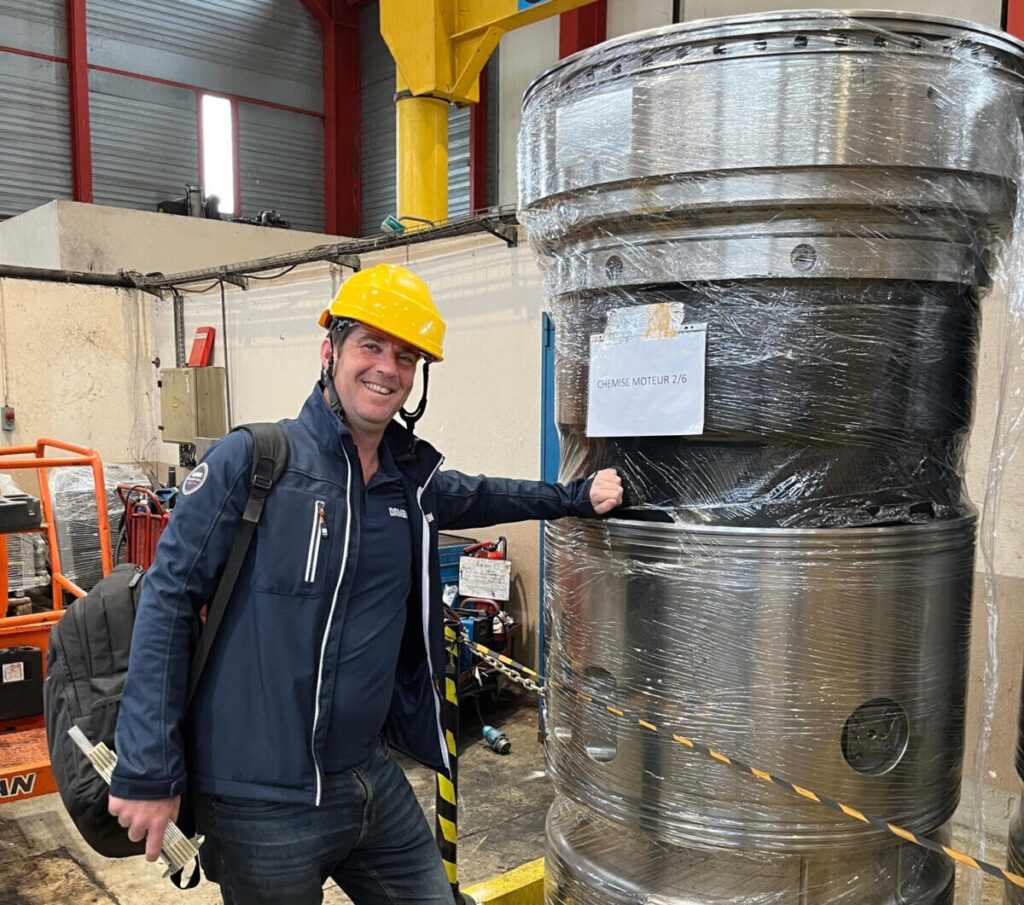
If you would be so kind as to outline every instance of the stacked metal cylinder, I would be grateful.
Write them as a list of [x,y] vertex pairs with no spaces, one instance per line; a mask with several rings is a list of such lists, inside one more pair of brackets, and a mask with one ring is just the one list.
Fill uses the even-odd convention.
[[[953,867],[926,851],[687,751],[673,736],[682,735],[915,832],[941,838],[959,799],[975,521],[963,484],[964,445],[971,422],[981,292],[987,284],[992,247],[1011,230],[1016,208],[1024,45],[982,27],[909,15],[795,12],[706,21],[629,36],[564,61],[541,76],[527,91],[520,145],[520,216],[546,275],[548,305],[556,321],[556,410],[565,479],[611,464],[623,471],[632,510],[606,522],[555,522],[547,527],[547,758],[559,795],[548,821],[547,905],[760,903],[920,905],[951,902]],[[624,310],[671,311],[674,319],[707,326],[703,434],[684,437],[589,437],[586,430],[590,341]]]
[[[1017,814],[1011,823],[1008,844],[1008,853],[1007,866],[1009,870],[1024,877],[1024,794],[1022,794]],[[1024,790],[1024,679],[1022,679],[1018,734],[1015,762],[1016,771]],[[1024,889],[1007,884],[1006,891],[1006,905],[1024,905]]]

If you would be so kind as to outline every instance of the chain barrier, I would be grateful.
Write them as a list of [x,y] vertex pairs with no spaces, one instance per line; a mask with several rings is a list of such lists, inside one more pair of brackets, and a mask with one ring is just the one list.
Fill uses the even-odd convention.
[[528,674],[541,678],[537,673],[509,658],[471,640],[465,632],[461,632],[458,637],[458,642],[471,650],[474,654],[512,682],[532,692],[539,694],[544,690],[541,686],[527,675]]
[[502,654],[471,640],[463,630],[456,640],[515,684],[539,694],[549,685],[562,690],[617,717],[630,721],[643,730],[663,735],[671,740],[742,773],[773,785],[891,834],[971,868],[1005,881],[1024,889],[1024,877],[998,866],[955,850],[877,817],[866,815],[859,810],[827,797],[692,740],[666,727],[659,727],[639,714],[597,699],[556,680],[546,680],[535,671]]

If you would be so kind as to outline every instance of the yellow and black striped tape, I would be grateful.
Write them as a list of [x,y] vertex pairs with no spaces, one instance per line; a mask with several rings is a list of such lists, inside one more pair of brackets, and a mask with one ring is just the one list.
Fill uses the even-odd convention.
[[[598,706],[615,716],[634,723],[643,730],[662,735],[688,748],[755,778],[774,785],[857,820],[882,830],[976,870],[1024,888],[1024,877],[990,863],[963,853],[879,818],[871,816],[828,797],[816,793],[783,778],[710,748],[702,743],[690,739],[665,727],[661,727],[624,708],[618,708],[552,679],[546,683],[568,692],[584,702]],[[546,682],[538,673],[502,654],[492,651],[462,635],[460,641],[478,655],[486,655],[530,677],[537,685]]]
[[[435,801],[438,846],[449,883],[454,887],[458,882],[457,859],[457,795],[455,783],[442,773],[437,772],[437,793]],[[444,694],[446,705],[444,714],[445,724],[444,728],[446,743],[450,757],[453,779],[456,775],[457,749],[453,727],[458,725],[458,704],[457,685],[453,675],[446,674]],[[454,642],[458,639],[453,629],[445,626],[445,637],[450,646],[455,649],[453,656],[457,658],[459,652]]]

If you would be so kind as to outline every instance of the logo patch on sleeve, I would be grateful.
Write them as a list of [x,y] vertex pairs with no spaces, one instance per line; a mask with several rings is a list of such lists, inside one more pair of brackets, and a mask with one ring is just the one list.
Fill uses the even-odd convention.
[[181,486],[181,492],[185,495],[190,495],[200,489],[205,482],[208,475],[208,466],[204,461],[186,477]]

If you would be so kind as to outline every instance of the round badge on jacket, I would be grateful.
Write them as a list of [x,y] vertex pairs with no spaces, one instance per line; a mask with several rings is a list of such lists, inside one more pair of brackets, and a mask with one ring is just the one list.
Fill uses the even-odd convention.
[[186,477],[181,486],[181,493],[185,495],[189,495],[199,490],[204,483],[208,475],[208,465],[204,462],[197,467]]

